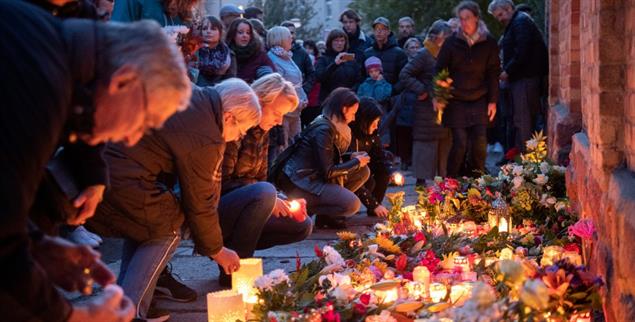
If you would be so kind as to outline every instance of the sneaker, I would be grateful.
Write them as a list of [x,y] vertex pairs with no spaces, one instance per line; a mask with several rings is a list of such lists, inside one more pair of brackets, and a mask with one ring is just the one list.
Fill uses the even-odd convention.
[[346,224],[346,220],[345,217],[333,217],[322,215],[317,215],[316,217],[316,221],[315,225],[317,228],[326,229],[339,229],[337,230],[345,229],[347,228]]
[[164,309],[158,308],[156,306],[152,305],[149,309],[146,317],[144,318],[136,318],[131,321],[134,322],[163,322],[169,320],[170,316],[170,312]]
[[169,264],[162,272],[157,281],[154,296],[155,299],[163,299],[185,303],[195,301],[197,298],[197,293],[192,289],[187,286],[176,279],[171,272],[171,267]]
[[83,245],[87,245],[93,248],[98,247],[103,241],[100,236],[89,231],[83,226],[79,226],[69,234],[68,239],[69,239],[77,244]]

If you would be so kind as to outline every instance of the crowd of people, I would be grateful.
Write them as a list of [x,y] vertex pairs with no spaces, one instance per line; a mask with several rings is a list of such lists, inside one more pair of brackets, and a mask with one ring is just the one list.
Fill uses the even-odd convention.
[[[252,257],[256,250],[301,241],[311,234],[314,227],[342,229],[364,204],[369,216],[386,216],[389,212],[382,204],[394,167],[411,168],[420,186],[437,176],[457,177],[484,173],[488,145],[521,152],[532,131],[545,125],[541,97],[548,68],[546,43],[530,14],[516,7],[511,0],[492,0],[487,11],[506,27],[499,41],[490,34],[475,1],[461,1],[455,8],[455,18],[433,22],[419,37],[412,17],[399,18],[397,34],[386,17],[375,17],[370,35],[363,32],[360,15],[350,8],[340,15],[341,28],[331,30],[325,40],[296,39],[296,25],[290,21],[265,29],[262,9],[224,5],[218,17],[196,13],[197,0],[75,0],[0,1],[1,39],[10,43],[1,50],[3,105],[0,121],[2,157],[0,235],[2,316],[9,321],[166,321],[170,313],[154,305],[157,298],[190,303],[198,294],[173,276],[170,262],[181,239],[192,238],[197,253],[217,263],[221,287],[231,287],[231,274],[240,269],[240,258]],[[116,278],[93,248],[100,244],[102,235],[124,240],[120,272]],[[435,98],[433,78],[446,69],[453,81],[452,96],[446,104]],[[104,292],[84,302],[71,304],[56,288],[91,294],[94,282],[105,287]],[[176,42],[164,29],[171,26],[188,26]],[[438,111],[444,111],[442,123],[436,121]]]

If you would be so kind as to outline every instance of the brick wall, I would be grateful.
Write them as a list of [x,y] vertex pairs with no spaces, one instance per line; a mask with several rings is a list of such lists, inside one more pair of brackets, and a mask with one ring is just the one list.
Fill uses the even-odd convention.
[[[571,198],[583,217],[593,219],[598,230],[597,238],[594,242],[591,269],[605,278],[606,286],[604,294],[605,314],[608,321],[635,321],[635,171],[635,90],[635,0],[554,0],[549,2],[551,59],[550,120],[549,128],[551,155],[553,160],[561,160],[563,155],[570,150],[570,165],[567,172],[567,188]],[[572,136],[572,131],[579,132]]]

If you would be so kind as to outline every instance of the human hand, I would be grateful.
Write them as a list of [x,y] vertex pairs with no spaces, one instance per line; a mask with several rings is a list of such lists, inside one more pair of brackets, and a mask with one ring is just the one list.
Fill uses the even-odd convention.
[[342,64],[340,63],[346,62],[341,58],[346,54],[345,52],[341,52],[336,56],[335,60],[335,64],[338,65]]
[[508,80],[508,75],[504,70],[499,76],[499,80],[505,82],[509,81]]
[[490,122],[493,122],[497,111],[496,103],[489,103],[488,106],[487,114]]
[[97,321],[102,322],[127,322],[133,319],[135,312],[135,306],[131,300],[125,296],[121,287],[114,285],[109,285],[105,288],[103,293],[83,304],[73,306],[73,310],[68,321],[71,322]]
[[220,252],[210,257],[222,267],[226,274],[230,275],[234,272],[239,270],[240,266],[240,259],[236,252],[230,249],[223,247]]
[[67,224],[72,225],[80,225],[84,224],[86,220],[93,216],[98,205],[102,201],[105,188],[105,185],[94,185],[88,187],[81,192],[77,198],[73,202],[73,207],[80,209],[78,214],[76,217],[67,219]]
[[374,213],[379,217],[385,218],[388,216],[389,212],[383,205],[380,205],[374,209]]
[[91,294],[94,281],[104,286],[115,282],[115,276],[105,264],[100,259],[100,254],[88,246],[84,245],[77,245],[58,237],[53,237],[45,236],[41,241],[35,244],[31,251],[33,256],[54,283],[58,286],[69,292],[76,291],[80,291],[85,295]]
[[287,217],[292,218],[292,213],[290,209],[289,208],[289,204],[287,201],[280,198],[276,198],[276,202],[275,202],[272,214],[277,217]]
[[417,97],[417,98],[419,101],[423,101],[427,99],[428,97],[428,93],[426,92],[424,92]]
[[370,157],[367,153],[363,152],[354,152],[351,156],[352,158],[356,158],[360,163],[360,167],[363,167],[367,165],[370,161]]

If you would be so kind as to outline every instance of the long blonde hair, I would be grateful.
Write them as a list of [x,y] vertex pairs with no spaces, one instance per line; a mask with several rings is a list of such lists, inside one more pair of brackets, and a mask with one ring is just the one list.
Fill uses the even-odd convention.
[[252,83],[251,87],[258,97],[262,108],[267,108],[276,100],[279,95],[283,95],[294,104],[291,106],[297,106],[300,102],[293,84],[287,81],[278,73],[270,73],[258,79]]

